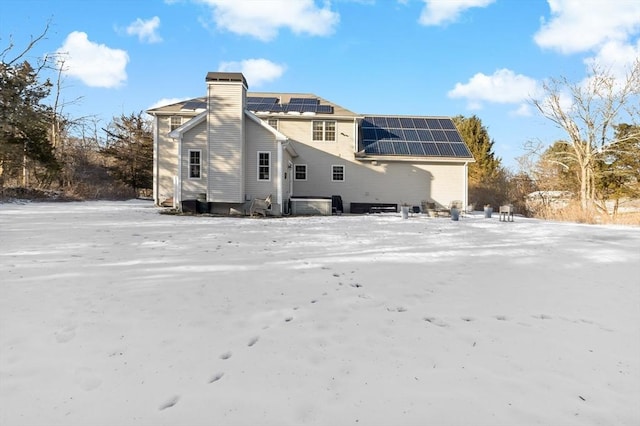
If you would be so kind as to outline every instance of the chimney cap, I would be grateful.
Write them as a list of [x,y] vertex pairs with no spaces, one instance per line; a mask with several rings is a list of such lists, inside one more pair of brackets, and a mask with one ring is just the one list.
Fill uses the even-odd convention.
[[244,76],[241,72],[208,72],[206,78],[207,82],[213,81],[228,82],[243,82],[244,86],[248,88],[247,82]]

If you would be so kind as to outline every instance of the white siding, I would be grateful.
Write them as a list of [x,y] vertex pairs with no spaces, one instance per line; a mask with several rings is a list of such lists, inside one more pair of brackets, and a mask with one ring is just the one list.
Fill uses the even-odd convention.
[[[273,134],[258,124],[251,120],[245,120],[245,129],[247,139],[245,161],[246,179],[245,184],[246,194],[248,198],[264,198],[271,193],[275,201],[277,186],[277,143]],[[271,160],[271,181],[259,181],[257,173],[257,152],[269,152]]]
[[[312,119],[305,120],[279,119],[279,127],[283,133],[296,141],[294,146],[299,156],[291,161],[295,164],[307,164],[307,181],[293,181],[293,196],[315,196],[326,197],[334,195],[341,195],[345,210],[349,212],[349,206],[352,202],[375,203],[406,203],[419,206],[423,200],[435,202],[446,207],[452,200],[465,200],[466,191],[465,186],[464,167],[463,163],[413,163],[405,161],[386,162],[380,161],[376,166],[369,161],[355,160],[353,139],[354,127],[352,120],[337,121],[336,142],[311,140]],[[345,182],[331,182],[331,165],[345,165]]]
[[158,116],[155,121],[157,127],[156,131],[158,140],[157,146],[156,167],[156,173],[154,177],[156,181],[154,185],[157,189],[155,203],[159,204],[169,199],[173,199],[173,177],[178,174],[178,141],[167,136],[170,130],[169,116]]
[[[182,189],[182,200],[196,199],[199,194],[207,192],[207,154],[206,123],[204,122],[183,134],[182,145],[182,171],[181,175]],[[201,150],[201,179],[193,179],[189,178],[189,150]]]
[[209,192],[209,200],[215,202],[239,203],[244,201],[244,183],[245,165],[244,104],[245,90],[242,83],[220,82],[210,82],[208,86],[209,106],[208,120],[209,152],[209,173],[208,178]]

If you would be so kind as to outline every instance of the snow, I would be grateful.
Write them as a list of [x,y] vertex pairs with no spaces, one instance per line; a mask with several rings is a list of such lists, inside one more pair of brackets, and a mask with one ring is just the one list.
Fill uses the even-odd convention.
[[163,215],[147,201],[0,204],[0,425],[8,425],[392,425],[640,425],[640,228],[556,223],[518,217],[511,224],[470,214],[459,221],[415,215],[403,220],[400,214],[262,219]]

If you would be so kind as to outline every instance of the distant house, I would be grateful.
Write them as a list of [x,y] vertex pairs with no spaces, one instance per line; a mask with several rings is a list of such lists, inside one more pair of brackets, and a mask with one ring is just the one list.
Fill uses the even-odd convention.
[[253,199],[263,199],[271,195],[271,214],[330,213],[338,205],[344,213],[368,211],[372,208],[402,205],[421,206],[427,201],[445,207],[453,200],[461,200],[467,206],[467,164],[475,161],[449,117],[361,115],[312,94],[274,93],[251,93],[242,73],[209,72],[206,77],[207,96],[147,110],[154,118],[154,200],[157,205],[173,205],[180,208],[189,200],[206,201],[208,211],[219,213],[243,210]]

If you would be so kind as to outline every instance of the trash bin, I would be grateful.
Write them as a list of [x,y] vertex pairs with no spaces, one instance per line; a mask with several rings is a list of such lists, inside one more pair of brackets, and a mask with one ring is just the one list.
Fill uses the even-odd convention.
[[409,213],[409,206],[401,206],[401,211],[403,220],[404,219],[408,219]]
[[493,210],[493,208],[488,206],[485,206],[484,209],[484,217],[487,218],[491,218]]
[[460,211],[456,208],[451,208],[450,212],[451,214],[451,220],[456,221],[460,220],[459,219],[459,215]]

